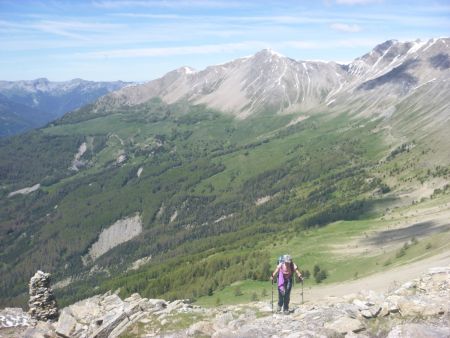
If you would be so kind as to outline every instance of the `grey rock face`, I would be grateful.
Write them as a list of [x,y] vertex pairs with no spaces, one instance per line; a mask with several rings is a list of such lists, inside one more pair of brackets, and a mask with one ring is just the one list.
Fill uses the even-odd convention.
[[54,328],[51,323],[47,322],[37,322],[34,326],[27,329],[23,334],[23,338],[58,338],[57,334],[54,332]]
[[409,91],[411,87],[415,86],[418,82],[417,78],[407,72],[410,69],[415,67],[418,62],[417,60],[407,60],[402,64],[394,68],[390,71],[375,79],[370,80],[361,84],[357,89],[371,90],[377,87],[385,84],[392,83],[398,85],[401,89],[403,94],[405,94]]
[[444,53],[439,53],[429,58],[429,61],[431,65],[435,68],[442,70],[450,68],[450,58],[448,54]]
[[440,328],[422,324],[408,323],[409,324],[400,325],[393,328],[388,335],[387,338],[401,338],[405,337],[412,338],[435,338],[450,337],[450,327],[444,328]]
[[[103,338],[118,337],[124,334],[129,336],[156,337],[292,337],[387,337],[391,338],[404,337],[449,337],[450,267],[431,269],[429,273],[400,287],[385,295],[363,290],[358,293],[342,298],[333,298],[325,303],[307,304],[296,307],[289,315],[273,313],[267,303],[261,302],[212,308],[202,308],[183,300],[168,302],[158,299],[147,299],[135,294],[123,300],[117,295],[110,292],[83,300],[63,309],[56,324],[40,322],[30,324],[29,328],[22,327],[18,334],[8,336],[15,337],[24,337],[24,332],[29,337]],[[9,309],[9,314],[15,314],[14,318],[19,318],[21,314],[20,309]],[[0,313],[0,325],[5,313],[5,310]]]
[[0,328],[17,327],[21,326],[25,327],[30,326],[31,319],[29,315],[20,308],[6,308],[0,311]]
[[365,329],[365,327],[359,320],[347,317],[342,317],[333,322],[325,324],[325,328],[327,328],[339,332],[337,333],[346,334],[352,332],[356,333],[361,331]]
[[122,105],[131,106],[144,103],[153,98],[160,97],[165,103],[173,103],[184,99],[195,104],[204,104],[209,107],[223,111],[243,119],[255,113],[291,111],[295,111],[300,108],[307,109],[324,101],[326,95],[339,86],[346,73],[341,66],[333,62],[320,62],[308,61],[300,62],[283,56],[273,51],[265,49],[250,57],[238,59],[221,65],[211,66],[197,72],[185,67],[173,71],[160,78],[138,86],[127,87],[103,97],[96,103],[96,107],[99,111],[118,107]]
[[391,40],[377,46],[369,53],[346,65],[342,65],[332,62],[298,61],[281,55],[271,50],[263,50],[250,57],[237,59],[224,64],[208,67],[204,70],[198,71],[183,67],[168,73],[161,78],[140,85],[124,88],[101,98],[94,105],[94,112],[106,112],[125,106],[139,105],[157,97],[168,103],[187,101],[194,104],[202,104],[243,119],[255,114],[272,113],[311,112],[327,110],[334,111],[348,111],[352,114],[362,113],[360,108],[367,115],[378,115],[392,108],[395,102],[412,94],[420,94],[428,98],[420,100],[421,104],[428,103],[429,94],[435,97],[437,92],[448,100],[448,71],[450,67],[450,38],[440,38],[427,41],[402,42]]
[[[56,325],[56,332],[59,336],[71,338],[92,337],[98,338],[115,337],[119,336],[131,325],[135,323],[145,316],[148,316],[153,313],[161,315],[165,312],[170,312],[170,309],[165,310],[168,306],[166,302],[162,300],[141,298],[139,294],[135,294],[123,300],[115,294],[109,292],[103,295],[99,295],[83,300],[63,309]],[[177,301],[169,304],[173,310],[182,311],[187,305],[180,301]]]
[[44,321],[50,320],[50,321],[58,319],[58,307],[52,290],[50,286],[50,279],[51,275],[49,273],[45,273],[41,271],[37,271],[35,275],[31,279],[29,285],[29,293],[30,297],[29,302],[29,313],[31,317],[37,320]]

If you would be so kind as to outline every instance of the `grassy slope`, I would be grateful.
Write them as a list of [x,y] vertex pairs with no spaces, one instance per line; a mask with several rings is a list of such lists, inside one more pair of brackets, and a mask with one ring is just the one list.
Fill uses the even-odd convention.
[[[366,276],[376,272],[384,271],[396,266],[408,263],[434,255],[449,249],[448,245],[450,238],[450,228],[444,221],[442,228],[435,232],[430,231],[419,236],[407,235],[405,239],[399,240],[386,241],[384,247],[373,248],[369,246],[365,240],[373,238],[397,228],[400,223],[407,225],[415,224],[421,218],[435,220],[444,217],[448,217],[447,206],[450,201],[450,195],[445,195],[438,198],[428,199],[419,204],[398,208],[384,216],[371,219],[348,221],[339,221],[322,228],[311,229],[299,234],[287,232],[276,236],[259,244],[270,248],[272,262],[276,262],[277,257],[287,252],[291,254],[301,270],[313,271],[314,266],[318,265],[329,273],[329,277],[321,282],[324,284],[342,282]],[[204,306],[215,306],[219,303],[224,304],[233,304],[247,302],[257,299],[262,300],[269,300],[271,296],[271,281],[258,281],[246,280],[237,282],[218,291],[212,295],[199,298],[197,302]],[[313,287],[318,284],[312,276],[304,282],[304,287]],[[243,295],[236,295],[237,286],[241,291]],[[274,299],[278,299],[275,285],[274,290]],[[336,245],[342,246],[344,250],[336,250]],[[406,216],[411,213],[415,214],[413,218]],[[406,243],[408,248],[401,253]],[[300,292],[298,284],[296,292]]]
[[[48,180],[41,192],[2,200],[0,206],[1,247],[0,268],[6,278],[2,280],[1,291],[4,302],[21,302],[18,297],[25,289],[27,280],[37,267],[53,272],[57,280],[76,275],[82,278],[58,294],[63,304],[105,289],[121,287],[123,295],[138,291],[145,296],[174,298],[203,296],[246,278],[265,279],[279,253],[290,252],[300,259],[303,268],[311,270],[316,263],[329,271],[328,281],[341,281],[382,269],[392,252],[377,256],[330,255],[328,245],[385,225],[385,221],[372,218],[380,215],[391,202],[381,195],[372,195],[387,183],[397,188],[406,186],[404,175],[411,175],[409,183],[415,184],[427,173],[411,164],[425,146],[420,144],[409,152],[400,153],[380,165],[378,161],[389,154],[388,145],[383,143],[384,131],[377,131],[377,121],[352,120],[346,116],[331,117],[319,114],[289,128],[285,127],[294,116],[262,116],[241,122],[200,107],[167,106],[155,100],[147,105],[99,117],[91,116],[88,109],[65,117],[60,123],[5,143],[0,150],[9,160],[0,162],[1,168],[10,168],[10,162],[18,166],[27,185]],[[139,238],[116,248],[96,261],[98,273],[88,276],[80,260],[103,228],[135,212],[142,213],[145,231]],[[85,140],[90,146],[83,158],[89,164],[77,173],[66,170],[78,148]],[[19,187],[18,175],[2,175],[2,196]],[[123,272],[134,260],[152,254],[152,263],[136,272]],[[48,160],[57,162],[58,166],[39,166],[35,171],[35,162]],[[323,225],[340,219],[357,220],[341,222],[319,229],[310,228],[316,224]],[[271,201],[259,206],[255,205],[257,198],[271,195]],[[122,152],[127,155],[127,163],[118,166],[116,159]],[[53,140],[60,145],[57,153],[53,145],[42,145],[43,140]],[[243,283],[243,289],[262,282],[251,281]],[[176,210],[179,216],[173,223],[169,220]],[[17,298],[5,300],[6,292]],[[226,214],[231,218],[214,222]],[[138,179],[136,172],[142,167],[142,175]],[[42,144],[38,151],[33,144]],[[223,295],[223,302],[231,298]]]

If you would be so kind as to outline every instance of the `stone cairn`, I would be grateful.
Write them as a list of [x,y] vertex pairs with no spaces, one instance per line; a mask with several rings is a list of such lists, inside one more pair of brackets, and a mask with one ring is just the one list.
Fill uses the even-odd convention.
[[35,275],[31,279],[29,285],[29,293],[30,297],[29,302],[29,313],[31,317],[37,320],[44,321],[53,321],[58,319],[59,313],[57,304],[52,290],[50,286],[50,279],[51,275],[49,273],[45,273],[41,271],[37,271]]

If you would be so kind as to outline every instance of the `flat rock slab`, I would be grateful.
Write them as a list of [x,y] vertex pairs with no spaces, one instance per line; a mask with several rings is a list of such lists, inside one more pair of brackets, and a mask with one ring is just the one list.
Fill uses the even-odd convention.
[[0,311],[0,328],[17,327],[25,327],[30,326],[31,317],[25,312],[20,308],[6,308]]
[[386,338],[402,338],[406,337],[411,338],[435,338],[450,337],[450,327],[444,328],[441,327],[439,328],[423,324],[409,323],[411,324],[406,324],[397,326],[392,329]]
[[344,334],[352,332],[356,333],[365,330],[365,326],[359,320],[347,317],[342,317],[332,322],[328,323],[325,324],[325,328],[336,331],[341,334]]

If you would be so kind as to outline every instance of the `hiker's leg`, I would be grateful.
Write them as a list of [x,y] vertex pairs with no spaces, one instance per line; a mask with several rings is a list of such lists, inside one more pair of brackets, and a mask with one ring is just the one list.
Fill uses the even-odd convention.
[[279,287],[278,290],[278,311],[281,311],[282,305],[283,307],[284,299],[284,294],[280,289]]
[[285,291],[286,289],[284,300],[284,306],[283,310],[286,311],[288,311],[289,310],[290,294],[292,287],[292,277],[286,281],[286,286]]

